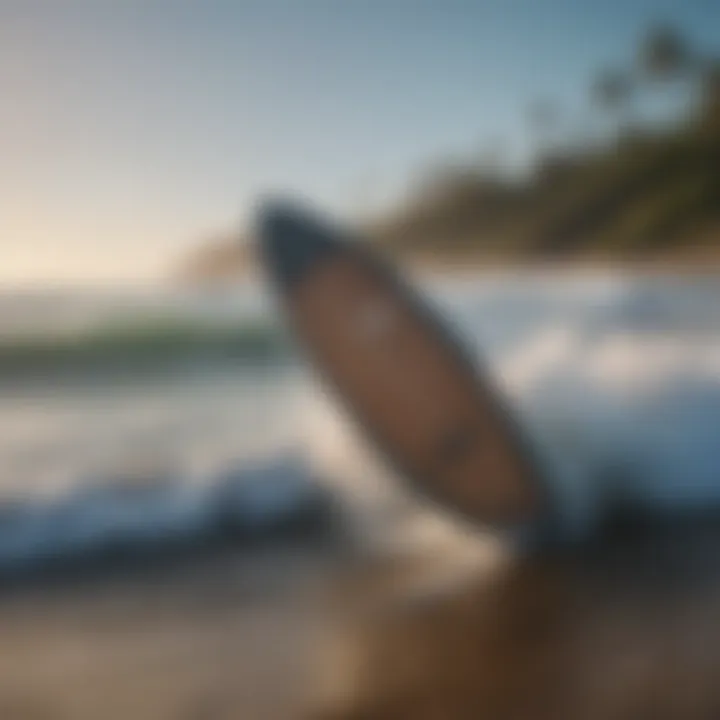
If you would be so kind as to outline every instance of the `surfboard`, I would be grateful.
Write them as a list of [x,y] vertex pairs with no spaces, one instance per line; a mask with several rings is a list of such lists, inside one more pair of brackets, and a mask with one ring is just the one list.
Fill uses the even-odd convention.
[[412,484],[434,499],[479,522],[506,525],[526,522],[541,512],[545,501],[542,480],[519,428],[489,378],[472,361],[438,313],[431,310],[426,300],[365,243],[320,217],[293,205],[275,204],[262,209],[257,226],[263,260],[283,304],[293,330],[318,368],[379,449]]

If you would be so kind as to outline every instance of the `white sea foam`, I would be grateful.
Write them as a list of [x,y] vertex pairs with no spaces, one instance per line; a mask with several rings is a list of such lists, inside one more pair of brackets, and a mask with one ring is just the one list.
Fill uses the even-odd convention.
[[[654,277],[609,277],[600,274],[581,278],[556,276],[503,276],[484,282],[468,279],[435,287],[435,303],[464,341],[486,365],[507,395],[508,403],[536,448],[569,527],[579,529],[593,522],[612,501],[645,510],[672,512],[720,503],[720,282],[706,279],[699,281]],[[380,477],[357,457],[356,429],[342,436],[338,425],[331,434],[316,433],[322,456],[333,455],[334,467],[347,461],[347,475]],[[372,495],[356,505],[363,509],[386,502],[387,487],[380,481],[382,492],[373,494],[372,485],[359,478],[352,481],[353,492]],[[369,512],[371,528],[377,513]],[[393,496],[394,507],[402,504]]]
[[[233,367],[226,370],[133,383],[81,386],[75,384],[16,389],[7,386],[0,411],[0,488],[8,503],[0,513],[0,565],[47,552],[71,553],[91,545],[122,541],[153,542],[159,537],[200,535],[214,521],[220,495],[247,521],[263,525],[303,504],[306,489],[326,484],[340,497],[355,537],[371,545],[433,546],[466,538],[468,530],[403,488],[364,443],[358,430],[304,372],[284,367],[263,372]],[[429,286],[435,302],[473,351],[483,358],[544,461],[558,501],[575,524],[587,524],[610,499],[665,513],[720,503],[720,281],[595,274],[581,277],[513,275],[438,282]],[[131,491],[102,483],[102,478],[159,476],[170,480]],[[227,468],[233,468],[233,491],[223,490]],[[268,473],[257,475],[257,457],[264,458]],[[296,450],[293,461],[286,460],[288,447]]]

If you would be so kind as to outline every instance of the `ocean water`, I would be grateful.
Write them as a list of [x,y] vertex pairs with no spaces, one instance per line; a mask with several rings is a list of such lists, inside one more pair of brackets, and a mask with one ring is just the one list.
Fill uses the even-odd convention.
[[[4,294],[0,304],[0,568],[41,561],[49,555],[79,553],[122,538],[141,543],[200,534],[231,509],[245,523],[270,524],[293,513],[320,486],[336,495],[361,542],[417,544],[468,531],[403,489],[367,447],[353,424],[341,416],[283,330],[271,300],[259,286],[246,285],[225,292],[149,291]],[[608,502],[619,502],[660,513],[720,502],[720,279],[600,273],[545,273],[423,278],[433,303],[493,375],[538,451],[569,525],[589,526]]]

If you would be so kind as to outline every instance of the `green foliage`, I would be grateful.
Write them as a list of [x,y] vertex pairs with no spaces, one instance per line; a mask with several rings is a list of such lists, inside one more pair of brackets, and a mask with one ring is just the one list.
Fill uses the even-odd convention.
[[[655,257],[684,250],[700,240],[705,248],[709,237],[720,248],[720,79],[718,60],[709,57],[702,61],[673,29],[659,27],[648,34],[638,56],[639,69],[648,82],[683,77],[688,84],[700,80],[704,91],[703,101],[675,127],[658,131],[648,127],[620,128],[618,137],[609,138],[604,149],[581,148],[542,158],[535,172],[524,181],[514,183],[464,168],[454,175],[446,171],[434,184],[433,198],[420,194],[393,217],[385,220],[376,232],[377,241],[390,250],[439,258],[470,256],[535,258],[598,255]],[[595,102],[610,111],[620,112],[643,82],[631,72],[619,70],[600,75],[592,89]],[[530,117],[536,124],[545,120],[544,110],[540,118]]]
[[638,60],[641,71],[650,78],[667,79],[683,72],[691,64],[692,54],[683,37],[673,27],[661,25],[652,28],[645,38],[640,48]]

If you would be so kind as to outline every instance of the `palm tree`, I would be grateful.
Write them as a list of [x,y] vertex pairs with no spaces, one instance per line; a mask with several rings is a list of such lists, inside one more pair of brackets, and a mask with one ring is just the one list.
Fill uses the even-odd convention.
[[627,128],[630,123],[630,106],[634,89],[633,84],[627,74],[616,70],[607,70],[599,75],[592,86],[592,94],[595,104],[608,115],[616,118],[619,131]]
[[641,73],[646,77],[652,80],[668,80],[680,77],[689,71],[694,64],[693,54],[686,42],[679,32],[670,26],[658,25],[650,30],[641,44],[638,56],[638,63]]
[[538,155],[542,156],[547,154],[551,148],[551,138],[552,132],[557,122],[557,109],[551,101],[543,99],[534,102],[530,105],[527,111],[527,118],[531,133],[535,139]]
[[696,52],[675,28],[665,25],[657,25],[648,32],[638,50],[637,66],[640,77],[644,79],[650,89],[659,87],[665,91],[670,83],[680,83],[679,88],[682,92],[681,101],[684,110],[691,110],[700,104],[704,90],[704,78],[707,65],[706,59]]
[[703,103],[703,110],[707,118],[712,119],[717,119],[720,115],[720,60],[716,59],[708,61],[703,71],[702,83]]

